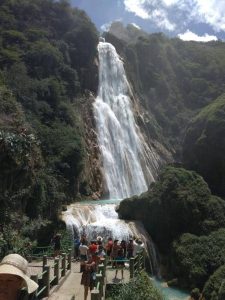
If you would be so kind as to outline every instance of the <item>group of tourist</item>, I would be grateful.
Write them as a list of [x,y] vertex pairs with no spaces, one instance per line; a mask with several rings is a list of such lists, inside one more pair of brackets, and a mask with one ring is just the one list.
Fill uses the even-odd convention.
[[[74,239],[74,259],[80,261],[80,272],[82,273],[81,284],[84,285],[84,299],[87,299],[89,289],[93,289],[94,286],[99,262],[102,257],[107,257],[109,262],[115,270],[115,280],[117,277],[118,269],[121,269],[122,278],[123,280],[123,269],[125,265],[125,261],[136,255],[138,251],[144,249],[144,243],[139,239],[131,239],[127,242],[123,240],[119,242],[118,239],[109,238],[105,241],[99,236],[94,240],[88,241],[84,234],[80,239]],[[23,287],[27,288],[29,294],[33,293],[38,288],[38,284],[32,280],[27,276],[28,264],[27,260],[17,254],[10,254],[5,256],[0,264],[0,300],[14,300],[19,299],[19,295]],[[58,237],[54,239],[56,244],[55,251],[57,256],[59,249]]]
[[115,270],[115,275],[114,280],[118,279],[117,278],[119,268],[121,271],[121,280],[125,279],[123,271],[125,265],[125,261],[136,255],[139,251],[144,249],[144,243],[138,238],[130,238],[127,243],[124,239],[119,242],[118,238],[113,240],[110,236],[105,242],[101,235],[89,242],[84,234],[81,238],[74,238],[74,257],[75,261],[80,261],[80,272],[82,273],[81,284],[84,285],[84,299],[86,300],[88,295],[88,289],[93,289],[95,281],[96,272],[101,258],[103,257],[107,257],[109,262]]

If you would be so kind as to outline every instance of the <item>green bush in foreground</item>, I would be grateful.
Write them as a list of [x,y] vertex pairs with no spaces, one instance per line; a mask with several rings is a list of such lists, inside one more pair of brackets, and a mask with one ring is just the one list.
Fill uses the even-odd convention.
[[222,265],[221,267],[216,270],[206,283],[203,289],[203,295],[205,299],[209,300],[218,299],[216,300],[221,300],[225,299],[225,280],[224,282],[225,274],[225,265]]
[[139,275],[128,283],[121,286],[116,285],[118,286],[117,287],[113,289],[111,297],[107,299],[110,300],[129,300],[133,299],[138,300],[163,300],[164,298],[161,294],[153,284],[150,279],[146,272],[141,272]]

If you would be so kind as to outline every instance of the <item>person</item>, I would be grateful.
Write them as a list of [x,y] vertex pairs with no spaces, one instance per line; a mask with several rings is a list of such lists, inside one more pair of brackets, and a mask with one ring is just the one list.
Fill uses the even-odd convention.
[[57,233],[58,234],[55,234],[51,241],[52,245],[53,243],[54,249],[54,257],[56,257],[60,255],[61,243],[61,234]]
[[120,244],[120,246],[123,250],[124,259],[127,255],[127,244],[125,240],[122,240]]
[[124,262],[125,256],[125,254],[122,241],[121,242],[120,246],[119,244],[118,247],[116,261],[116,270],[114,279],[117,279],[118,269],[121,269],[122,281],[124,278],[124,274],[123,272],[125,264]]
[[94,255],[98,250],[98,246],[96,241],[94,240],[92,240],[89,246],[89,250],[90,254]]
[[111,237],[109,237],[106,245],[105,246],[107,256],[110,257],[111,255],[113,245],[113,241]]
[[102,245],[103,241],[103,238],[101,236],[97,236],[97,243],[99,246]]
[[92,255],[89,255],[88,261],[85,262],[83,271],[81,279],[81,285],[84,285],[84,300],[87,300],[88,294],[88,289],[92,290],[94,287],[95,282],[96,278],[96,265],[92,258]]
[[74,241],[74,260],[79,260],[79,251],[80,241],[79,237],[76,238],[75,236]]
[[116,259],[118,255],[118,251],[120,247],[118,244],[118,239],[115,239],[113,243],[112,251],[111,251],[112,267],[116,267],[116,262],[113,260],[117,260]]
[[144,244],[141,239],[137,238],[136,239],[133,243],[134,247],[133,250],[133,252],[134,258],[138,253],[139,252],[141,251],[144,250]]
[[89,252],[92,256],[92,260],[94,260],[97,266],[98,262],[98,254],[97,256],[98,252],[98,245],[96,241],[94,240],[92,240],[90,245],[89,246]]
[[133,239],[129,239],[129,241],[127,245],[127,257],[129,260],[132,256],[133,258],[133,252],[134,248]]
[[104,258],[106,255],[103,245],[99,245],[98,252],[97,254],[99,258]]
[[28,264],[27,260],[18,254],[9,254],[3,258],[0,264],[0,300],[17,300],[23,287],[27,288],[28,295],[37,290],[38,284],[27,276]]
[[80,272],[84,271],[83,270],[84,262],[87,261],[88,253],[89,253],[89,249],[87,245],[87,243],[84,239],[83,243],[82,241],[79,247],[80,257]]

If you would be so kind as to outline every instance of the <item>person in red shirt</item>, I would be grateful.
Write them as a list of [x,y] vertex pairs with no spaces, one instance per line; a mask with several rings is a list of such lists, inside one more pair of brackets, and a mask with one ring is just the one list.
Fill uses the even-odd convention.
[[113,241],[111,237],[109,237],[108,240],[107,244],[105,246],[107,256],[110,257],[111,255],[113,245]]
[[98,245],[97,247],[96,241],[92,240],[90,245],[89,246],[89,252],[91,255],[95,254],[98,250]]
[[96,241],[92,240],[90,245],[89,246],[89,252],[91,256],[92,254],[92,259],[95,263],[97,267],[98,264],[98,260],[99,261],[98,257],[97,253],[98,255],[98,246]]

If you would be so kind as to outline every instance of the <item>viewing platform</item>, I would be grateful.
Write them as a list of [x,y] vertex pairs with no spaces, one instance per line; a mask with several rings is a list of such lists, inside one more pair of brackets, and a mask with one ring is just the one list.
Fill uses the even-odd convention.
[[[37,299],[52,300],[84,300],[84,287],[80,284],[82,273],[80,273],[80,263],[72,260],[71,254],[70,250],[67,254],[65,253],[58,258],[47,258],[47,256],[43,256],[42,259],[32,260],[29,264],[29,273],[32,279],[39,283],[39,287],[36,293]],[[139,253],[136,257],[129,260],[124,260],[125,266],[124,265],[123,280],[122,277],[121,270],[118,269],[117,279],[115,276],[116,268],[112,268],[112,264],[104,258],[100,259],[100,262],[96,276],[96,281],[94,289],[90,292],[89,290],[88,300],[101,300],[105,299],[105,292],[113,286],[124,284],[129,282],[131,278],[135,277],[145,266],[144,262],[145,258],[143,253]],[[26,292],[24,289],[24,296],[23,300],[28,299]]]

